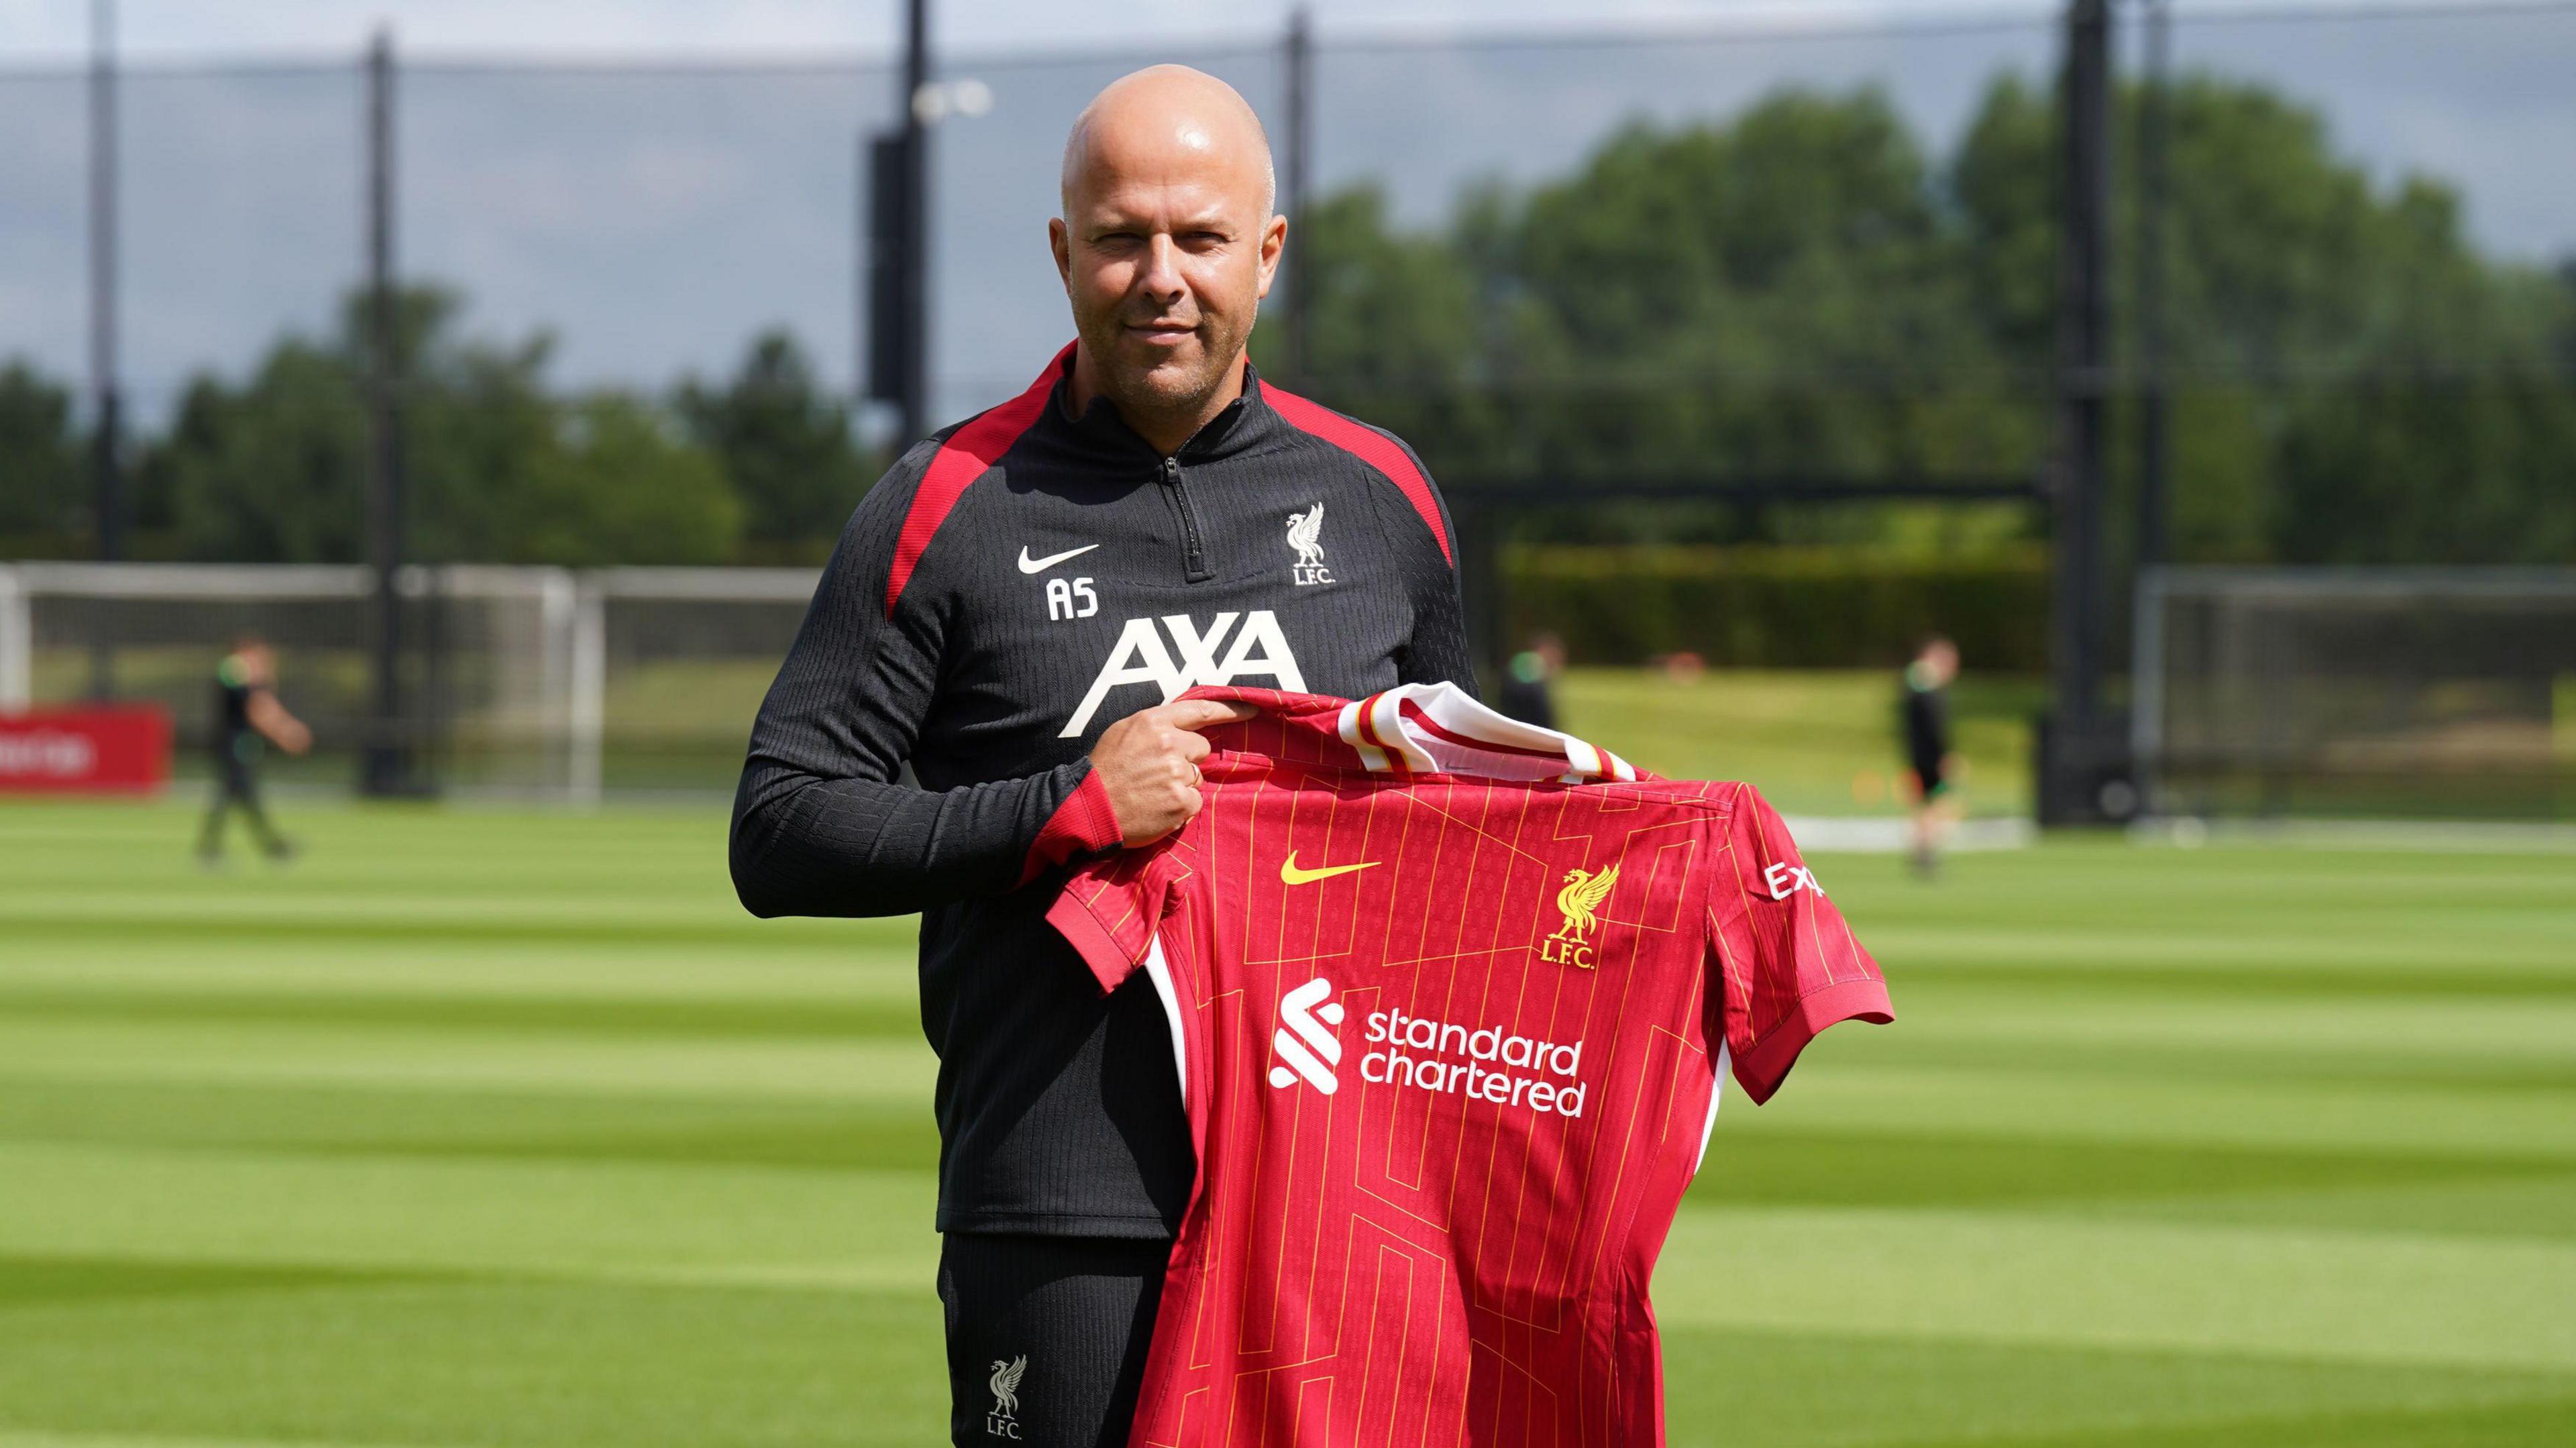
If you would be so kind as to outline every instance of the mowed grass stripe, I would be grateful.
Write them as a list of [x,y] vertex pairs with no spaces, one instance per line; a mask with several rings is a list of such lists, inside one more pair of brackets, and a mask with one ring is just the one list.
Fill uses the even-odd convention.
[[324,1443],[316,1438],[173,1438],[162,1432],[142,1439],[128,1433],[13,1433],[0,1426],[0,1448],[461,1448],[461,1445],[434,1445],[430,1443],[381,1443],[381,1439],[360,1443]]
[[738,948],[745,942],[742,924],[693,918],[689,912],[601,908],[594,919],[560,907],[538,906],[515,920],[505,910],[486,916],[447,915],[429,912],[373,913],[350,901],[297,916],[247,907],[221,911],[160,906],[79,911],[65,906],[17,911],[16,945],[31,950],[80,948],[96,943],[163,945],[179,949],[230,933],[253,932],[287,946],[326,946],[363,949],[381,941],[477,948],[635,945],[656,948],[685,945]]
[[1863,1046],[1830,1071],[1803,1063],[1775,1103],[1748,1111],[1739,1097],[1722,1110],[1720,1132],[1730,1129],[1727,1113],[1751,1120],[1737,1129],[1764,1130],[1764,1113],[1808,1131],[1925,1132],[2026,1140],[2044,1139],[2445,1154],[2472,1161],[2511,1156],[2544,1163],[2576,1163],[2576,1102],[2542,1089],[2520,1093],[2437,1088],[2401,1081],[2370,1083],[2180,1078],[2060,1071],[1882,1066],[1868,1060]]
[[16,1142],[0,1144],[0,1179],[18,1185],[0,1196],[0,1255],[367,1269],[645,1276],[750,1271],[828,1282],[890,1268],[926,1285],[938,1243],[931,1226],[936,1190],[927,1172],[814,1171],[703,1163],[333,1157],[243,1149],[173,1150]]
[[739,942],[720,950],[685,946],[564,948],[538,952],[479,952],[393,940],[368,949],[359,961],[343,950],[285,946],[248,931],[213,936],[181,952],[84,949],[73,953],[18,951],[0,959],[0,988],[148,991],[169,990],[418,995],[551,996],[616,999],[794,1002],[812,1000],[916,1001],[916,946],[907,920],[897,947]]
[[1947,1042],[1982,1041],[2000,1057],[2021,1040],[2083,1044],[2105,1048],[2177,1045],[2258,1051],[2278,1058],[2315,1050],[2340,1053],[2361,1045],[2407,1057],[2511,1056],[2576,1064],[2576,1002],[2522,1000],[2500,1007],[2491,1000],[2312,998],[2214,1001],[2185,994],[2119,1003],[2092,1009],[1986,989],[1941,991],[1921,1008],[1929,1036]]
[[2153,952],[2123,952],[2116,957],[2073,960],[2031,941],[2023,946],[2031,958],[2015,960],[1966,942],[1922,948],[1922,939],[1888,942],[1889,947],[1905,949],[1916,978],[1945,987],[1975,988],[2082,1009],[2088,997],[2202,997],[2214,1002],[2247,998],[2376,999],[2461,1003],[2492,1000],[2576,1001],[2576,970],[2561,969],[2558,935],[2548,933],[2533,948],[2525,965],[2502,969],[2453,962],[2428,970],[2419,947],[2392,949],[2379,964],[2358,963],[2350,951],[2309,949],[2299,952],[2310,964],[2286,964],[2283,951],[2242,947],[2196,952],[2188,963],[2175,963],[2170,942]]
[[2178,1080],[2230,1084],[2237,1090],[2259,1092],[2278,1084],[2371,1090],[2405,1084],[2503,1092],[2576,1093],[2576,1060],[2481,1054],[2464,1050],[2411,1054],[2382,1051],[2376,1042],[2267,1052],[2222,1046],[2120,1044],[2110,1047],[2087,1041],[2015,1038],[2005,1051],[1986,1038],[1906,1035],[1872,1051],[1872,1060],[1887,1066],[2056,1077],[2068,1075],[2149,1082]]
[[2251,1444],[2310,1443],[2329,1448],[2339,1440],[2293,1436],[2302,1420],[2369,1413],[2460,1415],[2498,1410],[2550,1413],[2567,1422],[2571,1380],[2557,1375],[2286,1360],[2238,1353],[1946,1340],[1915,1335],[1714,1329],[1667,1325],[1663,1338],[1671,1437],[1690,1443],[1990,1444],[2199,1441],[2194,1435],[2260,1425],[2281,1436],[2243,1440]]
[[656,999],[595,994],[573,997],[376,991],[352,992],[309,990],[295,993],[238,989],[215,992],[165,988],[88,989],[0,985],[0,1019],[35,1025],[48,1020],[225,1023],[547,1032],[605,1036],[893,1038],[915,1042],[923,1031],[917,1005],[908,999],[766,1001],[740,998]]
[[[1657,1275],[1659,1318],[1693,1325],[1924,1334],[1944,1338],[2204,1350],[2226,1348],[2288,1358],[2428,1364],[2576,1374],[2576,1243],[2069,1218],[2035,1213],[1747,1209],[1686,1212],[1678,1220]],[[1725,1292],[1669,1290],[1673,1283],[1726,1283]]]
[[946,1393],[935,1300],[928,1290],[828,1293],[588,1282],[402,1282],[79,1305],[0,1316],[0,1424],[24,1433],[84,1437],[271,1445],[352,1444],[767,1448],[804,1444],[917,1445],[935,1440]]
[[657,1162],[799,1167],[817,1170],[916,1170],[936,1153],[936,1133],[927,1104],[915,1099],[860,1101],[748,1095],[701,1097],[570,1090],[550,1093],[410,1089],[382,1085],[318,1090],[302,1085],[156,1085],[128,1082],[84,1083],[80,1088],[0,1079],[0,1142],[309,1152],[314,1154]]
[[383,1084],[466,1090],[624,1090],[646,1095],[724,1094],[927,1101],[937,1064],[925,1045],[891,1038],[663,1037],[540,1031],[462,1031],[392,1026],[306,1025],[217,1021],[199,1023],[0,1020],[0,1079],[63,1082],[297,1083],[323,1089]]

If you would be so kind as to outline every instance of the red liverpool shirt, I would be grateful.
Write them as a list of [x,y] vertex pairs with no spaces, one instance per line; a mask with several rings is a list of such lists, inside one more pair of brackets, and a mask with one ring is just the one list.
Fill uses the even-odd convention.
[[1160,845],[1095,861],[1072,876],[1049,915],[1108,988],[1146,969],[1165,1003],[1200,1169],[1166,1277],[1131,1444],[1170,1448],[1384,1448],[1388,1445],[1642,1445],[1663,1443],[1659,1348],[1647,1283],[1683,1191],[1700,1164],[1727,1065],[1756,1102],[1768,1099],[1813,1034],[1842,1019],[1891,1020],[1884,978],[1804,864],[1777,814],[1747,785],[1661,781],[1578,739],[1504,719],[1448,685],[1409,685],[1359,701],[1241,689],[1193,690],[1263,708],[1255,719],[1210,730],[1203,812]]

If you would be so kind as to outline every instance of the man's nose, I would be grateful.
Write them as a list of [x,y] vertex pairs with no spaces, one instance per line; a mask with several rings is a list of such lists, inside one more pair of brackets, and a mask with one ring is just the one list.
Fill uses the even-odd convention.
[[1147,264],[1139,281],[1140,289],[1159,304],[1178,300],[1187,289],[1178,266],[1178,248],[1172,236],[1158,233],[1149,238]]

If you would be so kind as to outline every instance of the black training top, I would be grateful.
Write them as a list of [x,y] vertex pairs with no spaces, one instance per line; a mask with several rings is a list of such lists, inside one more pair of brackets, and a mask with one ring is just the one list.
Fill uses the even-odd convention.
[[215,727],[212,738],[215,753],[220,757],[240,758],[256,745],[249,714],[253,687],[248,681],[247,672],[237,658],[229,655],[219,663],[216,673]]
[[1920,683],[1910,667],[1904,679],[1901,700],[1902,725],[1909,763],[1917,775],[1928,783],[1941,777],[1944,760],[1950,752],[1947,689]]
[[1164,1014],[1143,976],[1108,999],[1044,918],[1055,865],[1118,843],[1118,830],[1085,756],[1106,725],[1199,684],[1240,683],[1357,698],[1407,681],[1473,683],[1443,505],[1411,451],[1390,435],[1246,377],[1245,394],[1166,459],[1097,399],[1078,420],[1068,412],[1070,346],[1022,396],[913,447],[863,499],[846,528],[755,726],[732,820],[731,867],[738,894],[752,913],[855,916],[921,912],[920,983],[923,1027],[940,1060],[935,1104],[942,1137],[939,1229],[1162,1238],[1175,1231],[1195,1172]]

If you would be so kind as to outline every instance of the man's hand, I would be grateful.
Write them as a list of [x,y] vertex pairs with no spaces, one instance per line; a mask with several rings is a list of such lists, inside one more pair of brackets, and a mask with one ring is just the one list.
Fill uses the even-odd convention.
[[1212,748],[1196,731],[1216,724],[1250,719],[1257,712],[1247,705],[1213,700],[1180,700],[1141,711],[1110,725],[1089,755],[1094,773],[1101,778],[1125,845],[1131,848],[1151,843],[1180,828],[1201,810],[1199,762]]

